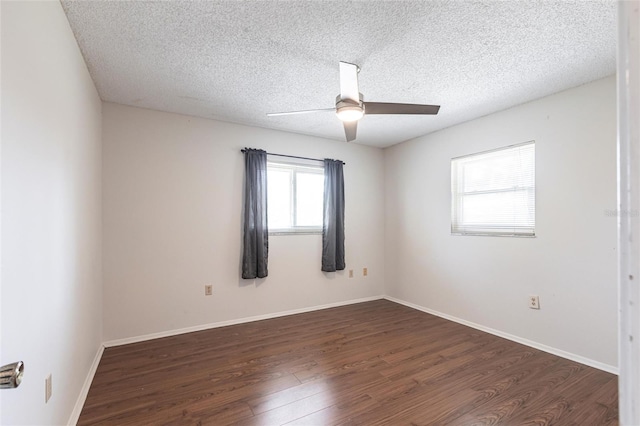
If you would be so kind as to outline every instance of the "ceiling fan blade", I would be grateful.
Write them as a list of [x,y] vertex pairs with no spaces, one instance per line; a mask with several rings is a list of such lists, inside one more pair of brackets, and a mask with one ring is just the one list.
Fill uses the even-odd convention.
[[347,142],[349,142],[356,139],[357,127],[357,121],[352,121],[350,122],[343,122],[345,131],[346,138]]
[[360,101],[359,95],[358,78],[358,69],[357,65],[340,61],[340,99],[343,100],[349,99],[356,103]]
[[438,113],[440,106],[436,105],[411,104],[395,103],[368,102],[364,102],[366,115],[373,114],[419,114],[434,115]]
[[273,116],[281,116],[299,114],[314,113],[316,112],[331,111],[335,112],[336,108],[327,108],[323,109],[304,110],[296,111],[285,112],[271,113],[267,113],[266,115],[270,117]]

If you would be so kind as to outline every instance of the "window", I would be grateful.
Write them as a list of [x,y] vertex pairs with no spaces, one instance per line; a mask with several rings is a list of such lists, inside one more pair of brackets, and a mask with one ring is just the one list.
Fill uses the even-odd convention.
[[535,141],[458,158],[451,159],[452,233],[457,234],[510,236],[535,236]]
[[321,233],[323,224],[324,167],[313,164],[278,162],[268,161],[267,166],[268,204],[268,225],[270,233]]

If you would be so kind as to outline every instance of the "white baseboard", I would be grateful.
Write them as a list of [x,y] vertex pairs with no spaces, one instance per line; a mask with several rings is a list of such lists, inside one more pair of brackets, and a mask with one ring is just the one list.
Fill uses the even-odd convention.
[[89,391],[91,385],[101,359],[103,353],[105,348],[104,345],[101,344],[94,358],[94,359],[81,390],[67,424],[71,426],[75,426],[78,421]]
[[554,355],[580,363],[594,368],[618,375],[618,368],[607,364],[578,355],[555,348],[536,342],[494,329],[475,323],[446,314],[418,305],[399,299],[389,296],[383,297],[390,301],[446,319],[478,330],[522,344]]
[[386,296],[381,295],[364,298],[355,299],[327,304],[267,314],[230,320],[178,329],[114,340],[107,341],[103,343],[105,347],[110,347],[145,341],[199,331],[257,321],[319,310],[348,305],[382,299]]

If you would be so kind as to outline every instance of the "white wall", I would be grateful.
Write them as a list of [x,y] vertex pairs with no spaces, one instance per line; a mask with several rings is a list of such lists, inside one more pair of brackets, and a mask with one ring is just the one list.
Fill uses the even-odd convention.
[[[16,390],[0,390],[0,423],[8,425],[23,424],[35,425],[64,424],[69,418],[102,340],[101,257],[101,103],[59,2],[1,2],[2,101],[2,206],[1,337],[0,362],[4,364],[20,360],[25,362],[24,382]],[[50,372],[53,378],[53,396],[47,405],[44,401],[44,380]]]
[[[616,101],[615,78],[610,77],[423,137],[385,150],[386,218],[385,284],[388,295],[426,308],[612,366],[617,365],[617,325],[616,218],[604,212],[616,209]],[[450,159],[454,157],[532,140],[536,140],[536,238],[511,238],[450,235]],[[537,311],[526,308],[529,294],[539,294],[541,309]]]
[[[383,294],[384,210],[383,187],[383,152],[379,149],[299,135],[106,103],[103,107],[104,237],[104,333],[107,341],[340,302]],[[241,217],[244,161],[240,149],[246,146],[271,152],[320,158],[329,157],[345,160],[346,224],[346,266],[357,271],[353,280],[345,272],[321,273],[321,235],[270,236],[269,277],[261,280],[240,279]],[[213,296],[204,297],[204,285],[213,283]],[[362,267],[369,267],[369,277],[362,277]]]

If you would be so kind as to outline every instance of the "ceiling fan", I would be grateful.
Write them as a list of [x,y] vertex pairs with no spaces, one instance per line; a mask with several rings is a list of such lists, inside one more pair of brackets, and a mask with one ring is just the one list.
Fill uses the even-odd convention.
[[372,102],[364,102],[362,93],[359,92],[358,83],[358,73],[360,70],[358,66],[347,62],[340,62],[340,93],[336,98],[336,103],[334,108],[329,108],[297,111],[273,113],[268,113],[267,116],[278,116],[311,113],[326,111],[335,111],[338,117],[343,123],[347,142],[351,141],[356,139],[357,125],[357,121],[365,115],[374,114],[393,114],[434,115],[438,113],[440,106],[436,105]]

